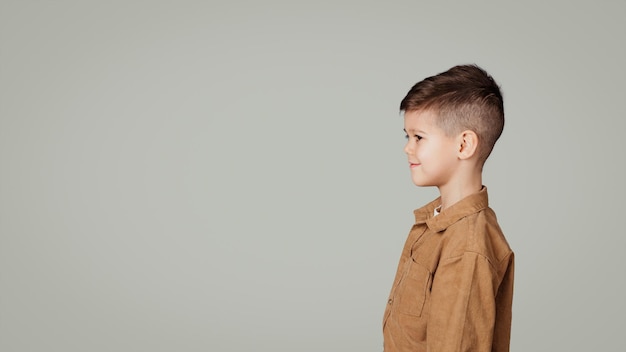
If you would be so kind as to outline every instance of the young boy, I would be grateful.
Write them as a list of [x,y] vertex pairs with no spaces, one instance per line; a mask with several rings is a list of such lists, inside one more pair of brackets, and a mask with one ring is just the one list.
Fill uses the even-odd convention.
[[404,127],[408,141],[405,147],[412,179],[417,186],[436,186],[441,196],[414,212],[415,221],[404,246],[384,316],[383,329],[385,352],[405,351],[452,352],[460,351],[483,352],[509,351],[513,288],[514,256],[499,226],[494,212],[488,205],[487,189],[482,183],[482,168],[504,126],[503,100],[498,85],[485,71],[475,65],[455,66],[443,73],[427,78],[413,86],[401,103],[400,110],[404,112]]

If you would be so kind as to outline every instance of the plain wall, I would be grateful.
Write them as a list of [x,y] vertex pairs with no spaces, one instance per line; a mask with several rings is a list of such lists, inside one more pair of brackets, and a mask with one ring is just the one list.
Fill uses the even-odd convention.
[[0,351],[382,351],[382,316],[401,249],[412,222],[412,210],[436,197],[436,190],[413,187],[407,169],[399,103],[413,83],[457,64],[476,63],[491,73],[502,87],[507,120],[505,130],[484,170],[491,202],[517,258],[512,351],[625,351],[622,329],[626,325],[623,217],[626,179],[623,135],[625,128],[626,3],[622,1],[577,2],[561,1],[492,2],[362,1],[8,1],[0,1]]

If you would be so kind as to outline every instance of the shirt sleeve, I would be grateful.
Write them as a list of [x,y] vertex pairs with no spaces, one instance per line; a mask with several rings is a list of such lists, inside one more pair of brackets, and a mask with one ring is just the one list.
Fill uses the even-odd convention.
[[[441,262],[434,277],[431,292],[430,318],[428,324],[427,336],[428,352],[459,352],[463,351],[482,352],[492,352],[496,330],[496,322],[502,318],[498,301],[499,287],[506,272],[506,260],[504,270],[497,267],[482,255],[471,252],[466,252],[461,256]],[[507,331],[510,333],[510,315]]]

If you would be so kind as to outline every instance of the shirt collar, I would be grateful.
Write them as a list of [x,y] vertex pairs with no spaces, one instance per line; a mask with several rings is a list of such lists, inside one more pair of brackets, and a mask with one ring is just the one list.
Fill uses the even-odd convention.
[[484,186],[479,192],[468,196],[444,210],[439,215],[434,216],[434,209],[442,204],[440,197],[420,208],[414,211],[415,219],[415,224],[421,224],[425,223],[433,232],[439,232],[444,230],[453,224],[465,217],[476,213],[488,207],[488,199],[487,188]]

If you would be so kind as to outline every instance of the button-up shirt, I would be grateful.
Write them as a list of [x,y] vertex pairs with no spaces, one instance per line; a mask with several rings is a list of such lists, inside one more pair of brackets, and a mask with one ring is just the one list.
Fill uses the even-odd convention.
[[403,249],[395,278],[385,311],[383,323],[384,347],[385,352],[407,351],[450,352],[462,351],[483,352],[498,352],[509,351],[513,290],[514,256],[499,226],[494,212],[488,205],[487,190],[484,186],[480,192],[469,196],[441,211],[440,215],[434,216],[434,211],[441,203],[440,197],[414,212],[415,221]]

